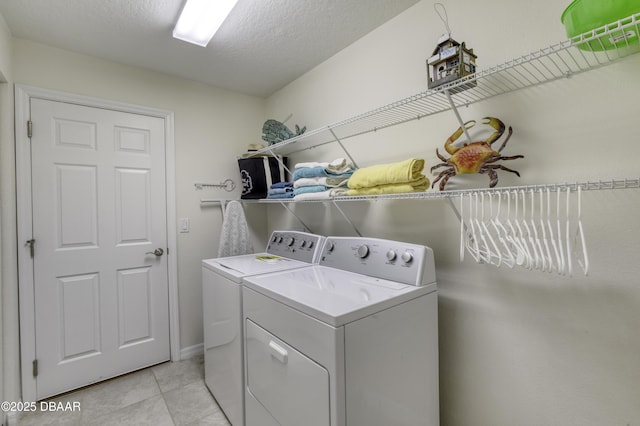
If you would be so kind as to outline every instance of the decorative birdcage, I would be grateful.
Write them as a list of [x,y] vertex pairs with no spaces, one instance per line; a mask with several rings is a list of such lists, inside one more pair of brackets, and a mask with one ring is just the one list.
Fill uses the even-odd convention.
[[[476,72],[476,62],[477,56],[473,53],[473,49],[467,49],[464,42],[460,43],[451,38],[450,34],[445,34],[439,38],[437,46],[433,52],[431,57],[427,59],[428,88],[432,89],[457,80]],[[478,85],[475,80],[469,80],[468,82],[450,89],[452,93],[459,92]]]

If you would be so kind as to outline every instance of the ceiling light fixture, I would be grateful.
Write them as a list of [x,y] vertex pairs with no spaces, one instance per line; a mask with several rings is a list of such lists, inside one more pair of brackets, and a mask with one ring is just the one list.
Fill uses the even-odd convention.
[[237,0],[187,0],[176,25],[173,31],[173,37],[194,44],[205,47],[222,24],[237,2]]

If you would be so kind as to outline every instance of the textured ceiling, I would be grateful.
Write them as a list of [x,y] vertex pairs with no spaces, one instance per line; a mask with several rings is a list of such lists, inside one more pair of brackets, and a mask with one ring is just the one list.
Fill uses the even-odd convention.
[[258,96],[268,96],[382,24],[413,5],[420,0],[240,0],[207,47],[203,48],[173,39],[170,35],[185,0],[0,0],[0,11],[14,36],[123,63],[163,72],[235,91]]

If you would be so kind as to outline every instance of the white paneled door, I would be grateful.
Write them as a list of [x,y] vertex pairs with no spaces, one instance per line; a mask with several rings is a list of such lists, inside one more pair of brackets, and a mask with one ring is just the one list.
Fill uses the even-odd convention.
[[32,138],[31,167],[33,227],[33,263],[35,318],[35,345],[37,365],[36,388],[37,400],[140,368],[170,359],[167,253],[165,158],[165,126],[162,118],[41,99],[31,98]]

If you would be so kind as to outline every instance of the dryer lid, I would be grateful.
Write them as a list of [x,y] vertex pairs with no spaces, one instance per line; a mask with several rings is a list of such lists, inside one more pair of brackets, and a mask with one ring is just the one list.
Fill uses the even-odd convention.
[[340,326],[428,293],[436,291],[436,284],[434,283],[420,287],[372,277],[318,265],[312,265],[304,268],[251,277],[247,277],[244,282],[246,286],[333,326]]
[[244,276],[262,274],[294,268],[299,268],[310,265],[309,263],[283,257],[264,252],[254,254],[203,260],[202,266],[237,282],[241,281]]

